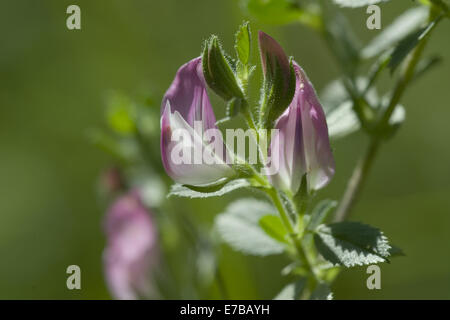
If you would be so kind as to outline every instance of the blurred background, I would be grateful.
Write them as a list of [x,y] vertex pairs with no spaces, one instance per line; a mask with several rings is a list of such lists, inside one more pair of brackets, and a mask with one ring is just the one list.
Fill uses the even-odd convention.
[[[105,283],[101,258],[105,242],[102,226],[105,204],[98,200],[98,176],[113,160],[89,142],[89,130],[104,126],[105,97],[111,89],[133,96],[148,92],[156,99],[156,108],[179,66],[200,53],[203,40],[213,33],[220,37],[226,50],[232,53],[234,32],[246,16],[238,1],[202,0],[126,1],[4,0],[0,4],[0,299],[110,299]],[[343,271],[333,286],[336,299],[450,299],[450,138],[449,73],[450,43],[448,39],[449,23],[445,20],[432,36],[427,52],[441,54],[446,58],[441,65],[413,84],[403,100],[407,113],[407,119],[396,137],[383,146],[352,218],[380,227],[391,240],[405,251],[406,255],[382,266],[382,290],[367,290],[365,267]],[[265,259],[244,256],[223,245],[221,249],[220,266],[229,297],[245,299],[271,299],[286,283],[279,270],[289,261],[280,255]],[[305,69],[318,91],[339,75],[339,69],[322,40],[312,31],[298,24],[280,27],[261,24],[250,19],[253,34],[262,29],[276,38],[282,45]],[[364,149],[367,139],[360,133],[333,143],[337,169],[336,177],[320,196],[339,199],[358,156]],[[216,215],[237,195],[233,193],[219,199],[197,200],[175,200],[197,224],[208,227]],[[367,15],[363,9],[344,10],[357,34],[365,43],[379,31],[369,31],[365,26]],[[382,26],[386,25],[413,3],[409,1],[392,1],[382,6]],[[71,3],[81,7],[82,30],[69,31],[66,27],[66,9]],[[73,263],[81,267],[81,290],[68,290],[66,268]],[[213,289],[206,298],[219,298]],[[391,85],[387,75],[383,80],[387,89]]]

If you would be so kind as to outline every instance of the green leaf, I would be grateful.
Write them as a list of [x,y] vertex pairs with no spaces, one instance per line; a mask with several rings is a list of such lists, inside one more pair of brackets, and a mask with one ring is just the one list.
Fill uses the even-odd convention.
[[414,8],[408,10],[401,15],[388,26],[384,28],[382,32],[380,33],[362,50],[361,55],[364,58],[371,58],[376,56],[382,52],[396,45],[401,40],[413,32],[419,29],[424,22],[425,24],[428,14],[428,8],[421,6]]
[[130,169],[128,174],[130,177],[127,182],[134,186],[139,190],[140,198],[144,205],[150,208],[158,208],[166,198],[167,188],[165,184],[161,179],[159,175],[153,173],[148,171],[146,167],[144,168],[140,168],[133,165],[133,169]]
[[253,199],[242,199],[233,203],[226,208],[225,212],[219,215],[215,220],[215,228],[218,232],[220,236],[229,246],[235,250],[246,254],[262,256],[280,254],[285,250],[285,246],[281,243],[268,236],[260,226],[259,222],[261,218],[276,211],[269,203]]
[[326,117],[330,139],[338,139],[359,130],[360,127],[357,115],[353,110],[353,103],[350,99],[350,97],[344,85],[341,80],[334,80],[323,89],[321,95],[321,101]]
[[[359,130],[361,127],[358,117],[353,108],[353,102],[344,85],[341,80],[336,80],[332,82],[322,91],[321,98],[322,103],[326,116],[329,134],[330,138],[337,140]],[[377,105],[379,102],[379,98],[376,90],[373,88],[367,92],[365,97],[366,101],[372,105]],[[359,91],[364,90],[367,85],[368,81],[366,78],[358,78],[356,82]]]
[[295,22],[299,22],[314,28],[319,28],[321,24],[320,18],[320,14],[316,6],[300,6],[296,1],[288,0],[241,0],[241,5],[246,12],[261,22],[267,24],[283,25]]
[[236,54],[240,62],[244,65],[248,65],[251,53],[251,33],[248,22],[245,22],[244,24],[240,26],[235,36],[235,46]]
[[272,215],[265,215],[267,216],[263,216],[259,221],[259,224],[264,231],[265,231],[267,235],[271,236],[274,239],[280,242],[289,244],[288,239],[287,241],[288,234],[281,220],[278,216]]
[[333,294],[328,284],[321,282],[316,288],[311,295],[310,301],[311,300],[333,300]]
[[353,109],[353,102],[349,100],[342,103],[335,109],[331,112],[327,114],[327,121],[329,134],[330,138],[335,140],[339,139],[359,130],[361,128],[358,117]]
[[225,180],[225,182],[213,185],[207,186],[195,186],[176,184],[172,185],[170,192],[167,197],[174,196],[193,198],[205,198],[209,197],[222,196],[225,194],[240,188],[251,187],[251,183],[244,179],[237,179],[229,181]]
[[333,0],[334,2],[342,7],[352,7],[352,8],[368,6],[369,5],[376,4],[389,1],[390,0]]
[[[336,140],[344,137],[361,129],[360,122],[353,106],[353,102],[346,91],[345,87],[340,80],[335,80],[328,85],[323,91],[321,95],[321,100],[326,117],[329,135],[331,139]],[[396,128],[405,120],[405,108],[401,105],[397,105],[390,119],[390,125]],[[369,89],[365,97],[366,101],[371,105],[376,106],[380,104],[380,98],[374,88]],[[367,78],[357,78],[357,86],[359,91],[363,90],[367,84]],[[389,100],[389,96],[386,96],[381,99],[381,104],[385,104]]]
[[421,41],[427,37],[434,28],[439,20],[443,17],[441,16],[435,20],[430,23],[425,27],[418,30],[412,33],[401,41],[394,50],[392,54],[391,53],[391,58],[388,66],[391,70],[392,73],[408,55],[419,43]]
[[332,200],[327,199],[321,201],[317,204],[312,212],[310,220],[307,226],[307,230],[312,231],[314,231],[319,225],[323,223],[328,216],[333,210],[337,206],[337,202]]
[[397,105],[389,121],[389,124],[394,127],[398,127],[399,125],[403,123],[406,117],[406,113],[405,109],[401,104]]
[[341,13],[338,12],[331,16],[327,16],[323,17],[329,21],[325,26],[325,36],[328,40],[329,45],[346,73],[353,74],[358,64],[360,57],[359,53],[361,45],[359,40],[354,33],[347,18]]
[[445,0],[447,2],[444,2],[444,0],[436,0],[430,0],[431,3],[445,12],[447,15],[448,16],[450,9],[449,11],[449,7],[448,0]]
[[387,239],[381,231],[371,226],[355,222],[341,222],[327,225],[321,225],[316,231],[314,238],[316,247],[321,255],[328,261],[335,265],[342,265],[346,267],[352,267],[358,265],[365,265],[388,261],[387,257],[389,257],[391,248]]
[[320,96],[320,100],[324,110],[326,114],[331,112],[341,104],[350,98],[344,85],[340,79],[336,79],[328,83],[321,91]]
[[406,255],[402,249],[394,245],[391,245],[391,249],[389,250],[390,254],[390,257],[395,257],[406,256]]
[[287,285],[278,293],[276,297],[274,297],[274,300],[298,300],[303,291],[305,287],[307,282],[305,278],[301,278],[300,280],[293,283],[291,283]]
[[228,101],[226,109],[226,116],[229,120],[230,119],[236,116],[240,111],[244,100],[243,100],[239,98],[232,98],[232,99]]

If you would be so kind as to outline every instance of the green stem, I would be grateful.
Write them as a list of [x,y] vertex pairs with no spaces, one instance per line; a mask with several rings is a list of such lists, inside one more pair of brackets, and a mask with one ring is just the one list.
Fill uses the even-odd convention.
[[249,108],[251,107],[247,106],[246,107],[243,112],[243,114],[248,125],[251,129],[255,130],[256,133],[258,133],[257,127],[254,121],[253,116],[250,111]]
[[352,208],[366,180],[380,145],[380,139],[372,138],[369,144],[368,148],[366,152],[355,168],[349,182],[338,208],[336,211],[334,221],[339,222],[345,220]]
[[215,279],[222,299],[227,300],[229,300],[229,296],[228,291],[226,287],[224,279],[220,270],[220,269],[219,265],[216,266],[215,275]]
[[300,260],[303,262],[305,267],[312,277],[314,283],[316,283],[316,279],[317,277],[313,267],[313,265],[306,254],[301,242],[298,232],[294,228],[288,213],[285,208],[283,204],[279,194],[277,190],[273,188],[267,190],[267,193],[280,214],[281,219],[283,223],[291,238],[293,244],[295,248]]
[[283,204],[279,194],[277,190],[273,188],[272,188],[268,190],[268,194],[270,197],[273,203],[279,212],[282,220],[289,234],[291,235],[295,234],[295,230],[294,229],[290,218]]

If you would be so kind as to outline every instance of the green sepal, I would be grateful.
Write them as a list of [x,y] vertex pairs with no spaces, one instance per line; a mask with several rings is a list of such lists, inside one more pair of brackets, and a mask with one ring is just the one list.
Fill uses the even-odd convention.
[[[289,75],[287,81],[281,66],[277,61],[273,64],[267,63],[267,72],[264,81],[261,100],[260,117],[260,127],[270,129],[274,127],[274,123],[288,107],[292,100],[295,92],[296,80],[295,71],[293,65],[293,59],[290,57],[289,66]],[[265,61],[271,61],[268,56]]]
[[244,95],[239,85],[234,72],[234,68],[235,62],[226,57],[220,44],[217,36],[213,35],[205,42],[202,58],[203,73],[208,86],[217,94],[225,100],[228,101],[234,98],[239,98],[244,99]]

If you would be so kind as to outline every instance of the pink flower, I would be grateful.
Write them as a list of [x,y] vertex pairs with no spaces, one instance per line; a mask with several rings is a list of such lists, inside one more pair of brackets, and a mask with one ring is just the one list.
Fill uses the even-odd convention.
[[[271,152],[278,150],[278,154],[271,157],[279,160],[278,173],[269,176],[269,178],[276,187],[294,194],[299,190],[303,175],[306,175],[308,190],[316,190],[322,188],[329,183],[335,173],[335,164],[330,145],[326,120],[324,113],[312,84],[301,67],[294,60],[293,64],[296,80],[294,96],[288,107],[276,121],[275,128],[279,130],[272,140],[270,148]],[[282,52],[278,44],[269,46],[265,45],[267,51],[272,47],[275,52],[266,56],[279,56]],[[276,58],[282,61],[287,59]]]
[[[233,174],[233,170],[225,162],[225,156],[226,152],[221,137],[217,136],[213,143],[213,161],[207,163],[203,157],[203,151],[210,141],[205,141],[203,133],[213,130],[217,130],[215,116],[207,93],[205,81],[202,70],[201,58],[198,57],[181,66],[177,72],[174,80],[164,96],[162,103],[161,130],[161,152],[163,165],[168,175],[175,181],[182,184],[199,185],[209,184]],[[183,162],[176,162],[173,157],[179,155],[177,147],[180,143],[184,144],[182,150],[183,155],[194,153],[194,149],[201,151],[200,159],[194,160]],[[183,141],[174,141],[173,133],[179,130],[184,131]]]
[[150,279],[150,271],[157,261],[157,235],[155,227],[149,212],[143,205],[140,200],[137,192],[131,192],[117,199],[107,212],[105,224],[105,229],[107,237],[107,247],[105,248],[103,258],[107,283],[113,297],[117,299],[124,299],[128,300],[143,297],[149,298],[154,292]]

